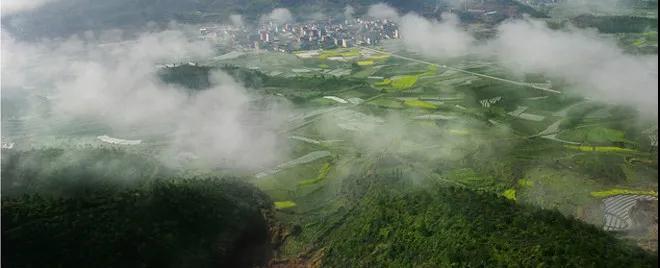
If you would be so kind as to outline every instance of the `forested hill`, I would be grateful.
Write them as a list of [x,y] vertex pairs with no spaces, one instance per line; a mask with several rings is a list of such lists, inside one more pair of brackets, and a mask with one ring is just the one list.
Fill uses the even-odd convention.
[[322,261],[324,266],[333,267],[554,267],[657,267],[657,257],[617,239],[613,236],[595,227],[571,218],[564,217],[558,211],[546,210],[516,204],[504,198],[488,193],[447,186],[442,183],[433,183],[422,188],[410,186],[409,182],[394,175],[368,179],[360,177],[353,182],[356,186],[345,188],[363,191],[341,223],[319,243],[324,245]]
[[[83,264],[95,267],[265,267],[302,267],[298,261],[307,262],[307,256],[313,256],[319,267],[657,267],[657,257],[596,227],[562,215],[558,212],[521,205],[496,194],[459,187],[442,180],[428,179],[415,182],[395,171],[390,174],[355,174],[342,182],[336,200],[341,206],[329,214],[310,215],[275,211],[271,197],[243,179],[220,177],[190,178],[159,172],[158,164],[148,157],[115,149],[85,148],[72,151],[49,149],[2,153],[2,258],[4,267],[77,267]],[[305,254],[295,250],[293,259],[282,257],[296,242],[304,246]],[[297,215],[304,215],[306,224],[289,220]]]
[[97,148],[87,147],[70,150],[56,149],[37,149],[26,151],[2,151],[2,245],[2,267],[182,267],[258,267],[265,264],[270,254],[269,228],[272,203],[269,197],[252,185],[233,177],[214,177],[195,178],[176,176],[151,157],[114,148]]

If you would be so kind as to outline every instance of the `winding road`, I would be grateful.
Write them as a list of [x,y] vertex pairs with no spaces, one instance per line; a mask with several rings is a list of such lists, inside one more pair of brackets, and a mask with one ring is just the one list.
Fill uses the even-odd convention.
[[485,78],[499,81],[503,82],[536,89],[543,91],[552,93],[557,94],[561,94],[561,92],[553,89],[543,87],[530,83],[512,80],[507,79],[488,75],[465,70],[445,65],[442,65],[426,61],[408,57],[399,55],[384,51],[366,47],[362,46],[354,46],[356,47],[370,51],[382,54],[387,54],[393,57],[424,64],[431,65],[446,69]]

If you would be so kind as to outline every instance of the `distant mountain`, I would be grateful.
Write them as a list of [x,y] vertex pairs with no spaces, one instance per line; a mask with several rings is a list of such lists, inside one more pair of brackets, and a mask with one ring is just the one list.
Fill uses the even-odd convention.
[[[319,12],[328,15],[342,13],[345,6],[350,5],[354,7],[357,15],[364,14],[369,5],[381,2],[387,3],[403,12],[414,11],[426,16],[437,17],[441,12],[449,10],[452,6],[448,3],[456,0],[311,0],[307,1],[297,0],[115,0],[111,1],[95,0],[53,0],[35,9],[19,13],[4,15],[2,19],[2,27],[22,39],[31,39],[63,37],[87,31],[97,31],[116,28],[127,29],[138,29],[151,21],[162,26],[171,21],[186,23],[221,22],[226,20],[230,14],[241,14],[248,20],[254,20],[278,7],[290,8],[295,15],[307,15]],[[535,16],[543,16],[536,11],[513,0],[487,0],[483,1],[474,1],[473,5],[479,5],[498,10],[515,10]],[[460,17],[470,19],[469,15]]]

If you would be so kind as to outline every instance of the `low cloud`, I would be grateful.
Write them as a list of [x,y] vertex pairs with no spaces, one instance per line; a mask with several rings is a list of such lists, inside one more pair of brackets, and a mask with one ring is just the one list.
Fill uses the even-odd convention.
[[367,12],[367,16],[379,19],[386,19],[395,20],[395,21],[399,19],[399,14],[397,10],[389,5],[384,3],[379,3],[370,6]]
[[637,106],[641,110],[657,114],[658,80],[657,74],[658,68],[658,55],[648,55],[640,56],[627,54],[613,42],[599,37],[597,33],[578,29],[570,29],[562,31],[549,29],[543,22],[531,20],[518,20],[505,23],[498,28],[498,35],[488,48],[499,60],[501,64],[516,72],[537,72],[563,79],[572,84],[578,90],[588,96],[602,101]]
[[345,19],[352,20],[355,12],[355,11],[353,7],[349,5],[347,5],[344,9],[344,14],[343,12]]
[[323,13],[319,11],[320,12],[315,12],[310,14],[307,18],[313,20],[313,21],[324,20],[328,18],[328,16]]
[[176,30],[141,34],[137,39],[103,45],[94,37],[79,38],[75,37],[64,41],[51,40],[39,43],[26,43],[15,40],[3,32],[2,47],[2,91],[20,88],[27,94],[45,94],[49,99],[53,118],[93,119],[109,126],[114,131],[129,133],[157,132],[168,139],[169,151],[175,154],[193,155],[215,166],[253,170],[275,163],[280,156],[279,141],[275,131],[285,119],[285,107],[273,104],[261,109],[250,104],[256,99],[243,86],[221,71],[211,72],[209,89],[193,93],[179,86],[162,82],[158,75],[158,65],[171,62],[182,63],[211,58],[214,52],[212,45],[208,42],[188,38],[184,32]]
[[[478,54],[484,57],[494,56],[499,64],[518,74],[539,73],[568,82],[570,86],[567,90],[575,90],[587,97],[609,103],[635,106],[644,113],[657,117],[658,77],[658,55],[632,55],[626,53],[612,41],[599,36],[596,31],[573,28],[555,30],[548,28],[544,22],[526,18],[505,22],[497,28],[497,35],[485,44],[477,44],[472,36],[460,26],[458,18],[452,15],[443,14],[441,21],[430,20],[413,13],[395,18],[399,23],[401,36],[406,49],[434,58],[447,58],[463,56],[467,54]],[[377,4],[370,7],[371,16],[390,19],[398,13],[386,4]]]
[[273,10],[268,14],[261,19],[263,20],[270,21],[277,24],[281,24],[293,22],[295,21],[293,16],[291,12],[288,9],[284,8],[277,8]]
[[237,27],[242,27],[245,25],[244,22],[242,15],[237,14],[233,14],[229,16],[229,17],[231,24]]
[[439,58],[454,57],[464,55],[468,53],[473,45],[474,38],[465,31],[459,27],[459,20],[456,16],[449,14],[442,14],[443,21],[428,20],[414,13],[409,13],[400,18],[400,32],[404,43],[409,50],[418,52],[431,57]]
[[1,15],[9,15],[21,12],[29,11],[40,7],[50,2],[53,2],[57,0],[4,0],[0,2],[0,11]]

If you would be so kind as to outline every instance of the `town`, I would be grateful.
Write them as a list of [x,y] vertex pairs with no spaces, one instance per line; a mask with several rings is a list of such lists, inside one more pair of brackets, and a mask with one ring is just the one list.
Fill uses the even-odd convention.
[[199,28],[202,38],[224,43],[231,47],[238,49],[249,49],[288,52],[299,50],[343,48],[359,45],[371,45],[378,44],[383,40],[400,38],[398,27],[396,23],[390,20],[356,18],[348,20],[337,20],[333,19],[296,23],[288,23],[280,24],[270,21],[262,23],[256,27],[247,27],[223,24],[210,25]]

